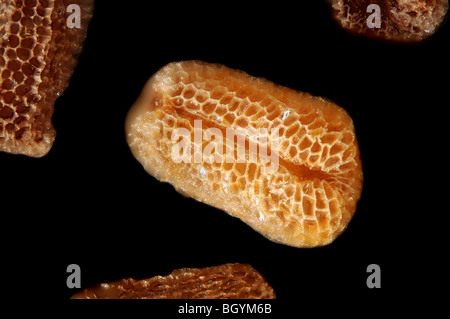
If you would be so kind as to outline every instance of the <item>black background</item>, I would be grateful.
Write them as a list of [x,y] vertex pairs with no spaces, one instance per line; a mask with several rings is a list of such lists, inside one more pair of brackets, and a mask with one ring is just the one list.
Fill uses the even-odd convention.
[[[155,4],[149,1],[97,1],[84,49],[68,90],[57,100],[53,121],[58,136],[48,156],[38,159],[0,153],[3,250],[3,273],[11,287],[25,286],[27,292],[17,290],[18,297],[35,299],[43,296],[52,304],[75,308],[69,298],[76,291],[66,287],[67,265],[74,263],[81,267],[82,288],[127,277],[138,279],[167,274],[176,268],[212,266],[230,262],[249,263],[265,277],[277,293],[278,311],[298,310],[312,301],[342,300],[345,306],[360,300],[388,300],[433,295],[446,299],[450,296],[446,280],[448,268],[443,259],[449,248],[437,249],[446,234],[438,229],[448,211],[439,181],[444,172],[439,168],[447,162],[446,145],[437,141],[444,139],[448,89],[449,23],[445,24],[429,39],[418,45],[405,45],[377,42],[348,34],[333,22],[327,5],[320,1],[278,1],[249,4],[241,2],[175,3]],[[364,190],[357,211],[347,230],[329,246],[311,249],[299,249],[272,243],[243,223],[216,209],[181,196],[170,185],[160,183],[145,172],[131,154],[125,140],[124,122],[127,112],[152,74],[170,61],[196,59],[223,64],[295,89],[330,99],[347,110],[354,120],[361,152],[364,174]],[[373,263],[381,266],[381,289],[366,288],[367,266]],[[157,309],[176,314],[177,305],[154,302],[141,306],[149,313]]]

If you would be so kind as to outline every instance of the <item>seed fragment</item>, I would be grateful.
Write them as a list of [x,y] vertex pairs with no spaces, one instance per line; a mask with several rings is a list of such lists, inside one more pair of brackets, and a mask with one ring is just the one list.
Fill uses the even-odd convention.
[[211,267],[201,268],[189,268],[179,269],[166,276],[157,276],[139,281],[129,278],[110,283],[102,283],[90,288],[84,290],[72,296],[72,299],[275,299],[275,294],[272,288],[261,275],[254,268],[247,264],[234,263]]
[[[77,62],[76,56],[80,53],[87,29],[93,10],[93,0],[74,0],[70,2],[79,5],[81,9],[81,28],[70,29],[66,27],[67,16],[56,14],[68,4],[64,0],[48,0],[42,1],[32,0],[18,1],[0,0],[0,40],[5,38],[0,56],[0,73],[2,77],[0,91],[0,102],[5,104],[0,119],[0,151],[16,154],[22,154],[33,157],[41,157],[47,154],[51,148],[56,134],[51,121],[55,101],[68,85],[72,74]],[[25,119],[21,115],[25,109],[28,115]]]
[[333,13],[333,17],[340,26],[347,31],[355,34],[377,39],[398,42],[417,42],[429,37],[434,34],[444,20],[448,10],[448,0],[436,0],[432,1],[426,0],[328,0],[331,6]]

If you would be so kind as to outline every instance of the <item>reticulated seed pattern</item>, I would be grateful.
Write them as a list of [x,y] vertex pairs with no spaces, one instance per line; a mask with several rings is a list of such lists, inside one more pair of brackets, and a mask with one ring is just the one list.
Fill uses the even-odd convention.
[[[352,120],[344,110],[328,100],[295,91],[223,66],[195,61],[186,61],[167,65],[152,77],[128,116],[126,125],[128,142],[134,155],[149,173],[162,181],[170,182],[180,192],[222,210],[240,219],[271,240],[297,247],[310,247],[324,245],[333,241],[345,228],[354,214],[362,190],[362,171],[358,147]],[[208,128],[212,128],[222,133],[225,141],[227,130],[244,133],[246,139],[245,160],[238,162],[237,139],[232,144],[220,143],[214,138],[208,139],[205,135]],[[185,128],[191,137],[191,161],[186,163],[174,160],[173,152],[180,140],[176,132]],[[259,149],[266,149],[267,153],[278,155],[279,164],[276,172],[267,175],[265,169],[272,164],[261,160],[249,161],[252,154],[249,140],[257,144]],[[270,133],[266,141],[254,133],[262,128],[270,132],[279,131],[278,148],[274,149]],[[196,145],[195,137],[197,129],[194,123],[201,119],[203,138],[200,145]],[[201,148],[203,155],[200,161],[196,161],[195,148]],[[204,152],[208,149],[223,148],[222,157],[214,152]],[[233,162],[226,161],[226,154],[232,154]],[[227,153],[229,147],[235,147],[231,152]]]
[[[335,20],[346,30],[353,33],[367,36],[373,38],[398,42],[417,42],[429,37],[434,34],[444,20],[448,10],[448,0],[345,0],[327,0],[330,2]],[[368,9],[369,5],[376,5],[380,10],[379,15],[380,25],[369,27],[367,21],[374,22],[371,16],[375,11]]]
[[258,272],[251,265],[234,263],[219,266],[202,268],[191,268],[179,269],[166,276],[156,276],[152,278],[138,281],[131,278],[111,283],[103,283],[91,288],[86,289],[72,296],[72,299],[275,299],[275,294],[272,288]]
[[[88,24],[93,12],[93,0],[78,0],[74,1],[56,0],[0,0],[0,74],[1,78],[0,95],[0,151],[37,157],[47,154],[51,147],[55,138],[55,133],[51,121],[55,101],[67,87],[85,38]],[[78,4],[81,9],[81,28],[68,28],[67,21],[69,15],[66,11],[69,4]]]

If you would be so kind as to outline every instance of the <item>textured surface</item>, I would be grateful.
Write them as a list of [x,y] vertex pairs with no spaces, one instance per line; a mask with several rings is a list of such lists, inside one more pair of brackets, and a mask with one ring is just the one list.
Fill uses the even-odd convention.
[[[345,29],[351,32],[365,35],[369,37],[401,42],[410,42],[419,41],[432,35],[437,29],[442,22],[448,10],[448,0],[328,0],[332,5],[335,18],[340,25]],[[367,24],[367,20],[373,11],[367,12],[367,7],[371,4],[378,4],[381,10],[381,28],[368,28]]]
[[138,281],[130,278],[111,283],[103,283],[91,288],[86,289],[74,295],[71,299],[275,299],[275,295],[273,289],[257,271],[249,265],[234,263],[214,267],[200,268],[189,268],[176,270],[166,276],[156,276],[152,278]]
[[[162,181],[170,182],[181,193],[223,210],[240,219],[271,240],[297,247],[311,247],[330,243],[344,230],[355,212],[362,186],[362,171],[357,142],[352,121],[348,114],[341,108],[329,101],[276,85],[266,80],[252,77],[243,72],[233,70],[223,66],[195,61],[168,64],[152,77],[128,115],[126,126],[128,143],[134,155],[149,173]],[[237,155],[234,151],[234,162],[210,160],[210,165],[204,158],[198,163],[176,163],[171,156],[172,149],[178,141],[171,136],[176,128],[185,128],[194,136],[193,121],[201,119],[204,127],[218,128],[223,133],[226,129],[243,130],[248,133],[260,128],[279,129],[279,168],[274,174],[266,174],[261,170],[269,164],[248,161],[251,151],[250,147],[246,148],[246,162],[237,164]],[[273,144],[255,141],[259,146],[269,148]],[[203,139],[203,150],[213,142]]]
[[[56,0],[0,0],[0,73],[1,77],[0,98],[0,150],[5,152],[28,155],[34,157],[40,157],[48,153],[55,138],[55,133],[51,121],[55,101],[67,87],[85,38],[88,24],[93,10],[93,0],[77,0],[72,1]],[[68,4],[78,4],[81,8],[81,28],[68,28],[66,22],[71,12],[66,12]]]

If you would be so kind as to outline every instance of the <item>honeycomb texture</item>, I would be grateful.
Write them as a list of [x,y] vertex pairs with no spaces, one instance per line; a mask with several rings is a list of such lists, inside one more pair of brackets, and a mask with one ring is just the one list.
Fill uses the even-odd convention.
[[[261,78],[255,78],[243,72],[230,69],[224,66],[196,61],[183,61],[165,66],[151,78],[128,115],[126,125],[128,143],[133,154],[149,173],[162,181],[171,183],[180,193],[220,209],[240,219],[272,241],[298,247],[311,247],[329,244],[344,230],[355,212],[362,188],[362,171],[357,143],[352,120],[343,109],[329,101],[280,86]],[[175,129],[186,128],[192,135],[192,148],[195,149],[194,120],[202,120],[202,128],[212,127],[224,132],[228,129],[247,132],[246,136],[261,147],[269,149],[273,146],[270,133],[267,141],[253,139],[254,131],[264,127],[270,132],[279,129],[278,171],[267,175],[263,169],[273,164],[249,160],[252,150],[246,141],[246,159],[239,164],[237,151],[231,152],[234,161],[205,157],[196,164],[193,156],[191,163],[176,163],[171,155],[178,140],[171,137]],[[229,147],[227,143],[222,144],[203,138],[202,151],[207,147]]]
[[[392,41],[403,42],[413,42],[420,41],[432,35],[443,21],[448,9],[448,0],[343,0],[330,0],[333,9],[335,18],[340,25],[348,31],[374,38]],[[367,13],[367,7],[371,4],[376,4],[380,6],[381,12],[380,16],[381,22],[381,28],[368,28],[367,21],[372,12]]]
[[91,288],[86,289],[72,296],[72,299],[275,299],[275,294],[272,288],[258,272],[249,265],[236,263],[204,268],[191,268],[179,269],[166,276],[156,276],[152,278],[138,281],[130,278],[111,283],[103,283]]
[[[0,74],[1,78],[0,95],[0,150],[8,153],[21,154],[33,157],[40,157],[46,155],[51,148],[55,138],[55,133],[51,121],[55,101],[67,87],[85,38],[88,24],[93,10],[93,0],[77,0],[72,1],[56,0],[0,0]],[[81,28],[68,28],[67,21],[70,14],[66,12],[68,4],[78,4],[81,9]]]

